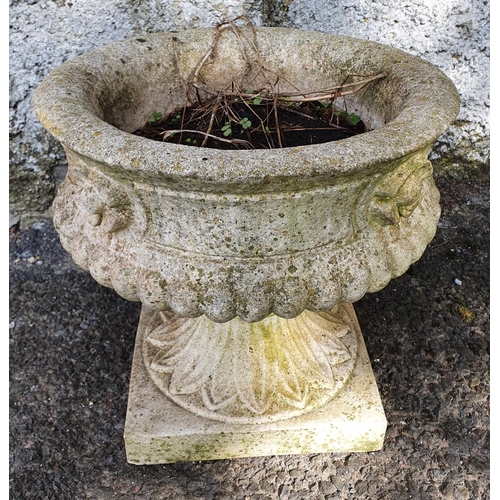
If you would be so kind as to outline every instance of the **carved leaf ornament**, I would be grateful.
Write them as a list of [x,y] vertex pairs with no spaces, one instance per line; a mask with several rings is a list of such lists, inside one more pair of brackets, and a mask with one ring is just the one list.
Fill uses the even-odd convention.
[[329,401],[343,385],[353,369],[357,350],[356,334],[337,312],[311,313],[307,311],[295,319],[288,320],[272,315],[257,323],[246,323],[239,319],[220,324],[211,322],[204,317],[185,319],[167,312],[156,312],[151,321],[144,344],[145,361],[150,375],[160,389],[178,404],[197,414],[224,421],[275,420],[306,412]]

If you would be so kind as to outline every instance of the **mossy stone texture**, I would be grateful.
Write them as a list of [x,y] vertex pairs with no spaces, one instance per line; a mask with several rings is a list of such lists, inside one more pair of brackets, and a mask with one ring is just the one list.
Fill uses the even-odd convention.
[[[385,73],[385,77],[339,103],[362,118],[370,131],[341,141],[283,149],[226,151],[155,142],[132,134],[155,110],[167,114],[186,106],[185,84],[214,40],[214,29],[201,29],[136,37],[95,50],[60,66],[37,89],[33,107],[42,123],[64,146],[70,167],[54,203],[54,221],[64,247],[99,283],[114,288],[122,297],[143,302],[144,314],[160,310],[164,321],[146,337],[157,350],[136,361],[130,395],[126,440],[130,462],[147,463],[325,451],[369,451],[381,448],[386,425],[366,353],[356,352],[341,323],[336,337],[320,326],[324,312],[349,307],[359,348],[362,341],[350,303],[382,288],[418,260],[435,233],[441,207],[427,156],[432,144],[457,116],[460,99],[451,81],[433,65],[390,47],[353,38],[289,29],[248,27],[244,57],[239,44],[244,40],[229,28],[222,30],[210,62],[202,67],[198,79],[212,89],[225,89],[236,79],[242,88],[255,84],[254,73],[262,63],[268,72],[280,76],[280,92],[319,91],[340,85],[349,76]],[[275,392],[265,374],[278,374],[282,384]],[[279,318],[271,333],[266,326],[271,314]],[[286,407],[290,401],[300,410],[290,415]],[[305,330],[296,327],[304,317]],[[235,392],[230,394],[230,380],[234,381]],[[229,362],[220,360],[229,351]]]
[[382,448],[387,424],[380,398],[361,333],[352,305],[346,305],[346,311],[358,342],[358,353],[352,374],[335,399],[315,410],[284,420],[255,423],[225,422],[206,418],[180,407],[159,390],[150,377],[143,359],[143,344],[149,321],[153,318],[154,311],[143,307],[137,336],[124,436],[128,462],[135,464],[147,465],[183,461],[209,460],[258,456],[342,452],[357,452],[376,451]]
[[[430,146],[458,114],[459,98],[451,81],[433,65],[387,46],[346,37],[282,28],[257,28],[257,48],[267,67],[283,77],[281,91],[326,89],[343,82],[348,74],[386,73],[386,77],[346,100],[347,107],[361,116],[371,131],[336,143],[270,150],[221,151],[152,141],[130,134],[144,123],[152,111],[170,112],[184,104],[183,84],[213,41],[213,29],[198,29],[133,38],[95,50],[66,63],[53,72],[36,90],[34,108],[43,125],[65,146],[70,170],[54,203],[54,219],[63,244],[80,266],[90,271],[96,280],[126,297],[159,310],[171,309],[182,316],[195,317],[202,314],[220,323],[238,316],[246,321],[257,321],[272,313],[290,319],[305,310],[325,310],[340,302],[354,302],[368,292],[379,290],[419,258],[434,234],[439,214],[438,196],[427,157]],[[245,76],[245,61],[238,49],[239,43],[231,30],[223,31],[213,59],[199,74],[207,86],[224,87],[233,79]]]

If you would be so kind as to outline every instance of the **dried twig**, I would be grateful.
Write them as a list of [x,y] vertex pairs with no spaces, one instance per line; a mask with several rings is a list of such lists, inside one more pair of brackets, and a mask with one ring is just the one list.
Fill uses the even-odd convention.
[[207,141],[208,141],[209,135],[212,129],[216,114],[216,112],[219,106],[219,99],[217,99],[213,107],[208,127],[206,134],[200,147],[204,147],[205,146]]
[[[181,78],[187,101],[181,112],[180,128],[176,130],[167,130],[161,133],[164,140],[178,134],[181,143],[183,133],[198,134],[204,136],[201,147],[205,147],[210,138],[226,143],[251,147],[251,142],[240,139],[231,139],[217,136],[211,133],[214,128],[221,127],[227,136],[226,125],[232,122],[241,125],[245,120],[240,115],[241,108],[238,104],[242,105],[259,121],[250,127],[242,127],[249,139],[252,133],[259,129],[264,133],[268,147],[275,147],[274,133],[280,148],[285,146],[284,131],[346,129],[338,124],[332,124],[336,114],[333,104],[340,97],[350,95],[360,91],[372,82],[385,77],[385,72],[372,75],[348,75],[341,84],[330,88],[304,92],[283,76],[267,68],[258,48],[256,28],[246,16],[240,16],[232,20],[223,22],[217,25],[211,43],[186,80]],[[245,68],[237,81],[233,80],[224,88],[213,88],[204,83],[200,75],[207,62],[214,57],[223,29],[230,29],[236,39],[237,48],[245,61]],[[331,107],[330,128],[307,128],[283,126],[279,121],[279,108],[311,120],[317,119],[288,105],[292,103],[306,103],[315,101],[330,101]],[[172,40],[174,57],[180,74],[180,58],[177,48],[177,38],[173,36]],[[187,115],[188,104],[197,101],[199,106],[195,111]],[[265,104],[265,116],[256,112],[255,104]],[[287,89],[293,88],[292,92],[282,92],[279,87],[281,81],[286,82]],[[205,131],[196,130],[199,122],[203,124]],[[271,123],[274,119],[273,133],[270,132]],[[245,81],[246,91],[241,89]],[[193,123],[193,129],[185,128]],[[350,78],[358,80],[348,82]],[[255,73],[251,74],[254,67]],[[256,90],[249,87],[255,86]]]
[[161,133],[164,139],[164,140],[172,136],[172,135],[186,133],[191,133],[203,135],[224,142],[234,144],[239,144],[248,146],[252,147],[250,142],[240,139],[228,139],[224,138],[198,130],[182,129],[176,130],[167,130]]
[[386,73],[378,73],[367,78],[361,81],[341,85],[327,89],[318,90],[306,92],[286,93],[274,92],[270,90],[264,93],[264,89],[252,93],[246,92],[241,93],[225,90],[212,89],[202,84],[194,83],[193,86],[210,94],[216,95],[221,94],[227,97],[240,97],[244,99],[252,99],[256,97],[260,97],[264,100],[272,102],[276,99],[280,101],[289,102],[302,102],[325,101],[334,100],[340,97],[353,94],[360,91],[373,81],[386,77]]

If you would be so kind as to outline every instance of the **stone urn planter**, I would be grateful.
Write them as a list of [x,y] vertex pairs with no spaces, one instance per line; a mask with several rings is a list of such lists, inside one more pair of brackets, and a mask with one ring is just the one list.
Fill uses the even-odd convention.
[[[347,75],[365,75],[383,71],[386,76],[363,90],[345,98],[345,105],[362,118],[369,131],[344,140],[291,148],[230,151],[156,142],[133,134],[154,110],[173,111],[184,105],[186,80],[213,41],[214,29],[197,29],[174,33],[158,33],[111,44],[66,62],[43,81],[34,95],[34,109],[45,128],[64,145],[70,169],[54,201],[54,221],[63,245],[75,261],[101,284],[115,289],[123,298],[143,303],[133,364],[125,436],[128,461],[143,464],[277,454],[376,450],[382,448],[386,421],[352,304],[369,292],[377,292],[419,259],[434,235],[440,213],[439,198],[427,156],[431,146],[457,116],[460,101],[452,82],[431,64],[390,47],[347,37],[283,28],[259,28],[254,31],[259,52],[267,67],[280,76],[284,89],[311,91],[339,85]],[[223,30],[212,58],[203,69],[202,80],[216,87],[249,73],[232,30]]]

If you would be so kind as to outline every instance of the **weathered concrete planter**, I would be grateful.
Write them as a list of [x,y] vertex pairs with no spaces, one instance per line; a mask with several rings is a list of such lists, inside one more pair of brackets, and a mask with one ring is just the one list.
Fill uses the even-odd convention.
[[[183,82],[210,45],[214,30],[202,29],[150,35],[109,45],[69,61],[53,72],[37,89],[33,105],[42,124],[64,145],[70,169],[54,203],[54,221],[64,247],[99,283],[114,288],[122,297],[143,302],[126,430],[128,458],[138,464],[281,453],[372,450],[382,447],[385,420],[351,303],[382,288],[418,260],[433,237],[440,213],[439,198],[427,156],[430,146],[458,115],[459,99],[453,84],[434,66],[390,47],[345,37],[288,29],[258,28],[258,47],[268,66],[304,91],[333,87],[350,74],[387,73],[387,77],[348,99],[349,109],[360,115],[371,131],[339,142],[284,149],[227,151],[160,143],[132,135],[154,110],[171,111],[184,104]],[[203,72],[204,81],[220,86],[242,73],[243,61],[230,30],[222,35],[214,60]],[[345,421],[365,419],[363,431],[345,429]],[[337,418],[342,422],[335,432],[326,426]],[[369,422],[378,422],[371,436]]]

